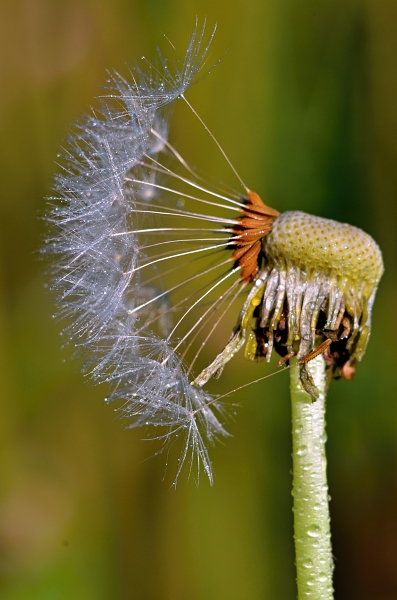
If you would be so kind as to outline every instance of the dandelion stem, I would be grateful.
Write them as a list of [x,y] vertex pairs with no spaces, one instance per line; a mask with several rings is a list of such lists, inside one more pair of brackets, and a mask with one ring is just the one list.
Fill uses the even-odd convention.
[[290,369],[291,378],[290,385],[292,409],[293,463],[294,533],[297,575],[298,600],[316,599],[332,600],[333,596],[332,574],[333,569],[328,498],[328,488],[326,470],[325,435],[325,407],[326,389],[325,362],[321,354],[308,363],[308,368],[316,386],[320,393],[315,403],[302,388],[299,377],[299,368]]

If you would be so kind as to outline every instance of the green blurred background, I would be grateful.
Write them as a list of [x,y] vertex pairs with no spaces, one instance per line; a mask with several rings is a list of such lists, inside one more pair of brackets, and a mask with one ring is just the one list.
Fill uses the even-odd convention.
[[[373,333],[368,350],[353,382],[333,382],[328,401],[328,457],[337,599],[390,600],[397,599],[397,353],[396,349],[397,115],[397,3],[393,0],[243,0],[211,2],[207,0],[2,0],[0,17],[1,243],[0,282],[0,556],[1,600],[221,600],[292,599],[296,596],[292,533],[290,415],[287,372],[267,380],[236,399],[242,405],[229,427],[234,437],[212,451],[216,485],[182,480],[176,490],[170,489],[175,457],[154,457],[152,444],[141,440],[138,432],[126,431],[103,400],[107,390],[85,384],[79,365],[68,360],[69,352],[60,350],[59,324],[51,318],[53,311],[38,253],[44,228],[38,217],[46,210],[44,197],[50,193],[55,158],[69,123],[95,101],[110,67],[127,74],[127,66],[144,55],[152,58],[163,33],[183,52],[196,15],[220,26],[211,51],[214,62],[228,50],[217,67],[188,96],[223,145],[245,181],[278,210],[299,209],[355,224],[372,234],[384,250],[386,269],[375,304]],[[173,137],[189,160],[217,178],[235,183],[220,156],[197,125],[191,130],[184,125],[184,110],[175,115]],[[239,358],[228,372],[226,390],[276,369],[275,365],[252,365]]]

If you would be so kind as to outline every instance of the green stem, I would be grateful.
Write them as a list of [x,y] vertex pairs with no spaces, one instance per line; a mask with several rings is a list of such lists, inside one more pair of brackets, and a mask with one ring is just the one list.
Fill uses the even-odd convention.
[[299,378],[299,367],[292,368],[290,385],[292,409],[293,459],[294,532],[297,574],[298,599],[332,600],[333,596],[332,574],[333,566],[330,533],[330,521],[328,501],[328,488],[326,472],[325,435],[325,400],[326,390],[325,361],[320,354],[307,365],[314,382],[320,393],[319,398],[314,402],[302,388]]

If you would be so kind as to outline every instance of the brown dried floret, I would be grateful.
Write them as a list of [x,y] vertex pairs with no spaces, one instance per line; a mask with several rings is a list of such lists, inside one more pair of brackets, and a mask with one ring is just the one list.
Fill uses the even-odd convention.
[[253,191],[249,191],[242,212],[244,216],[236,218],[236,224],[232,229],[232,237],[230,241],[230,248],[235,249],[231,257],[235,260],[236,265],[242,269],[240,277],[249,284],[253,280],[259,271],[262,260],[262,244],[261,240],[271,231],[272,224],[274,220],[279,214],[279,212],[265,205],[257,193]]

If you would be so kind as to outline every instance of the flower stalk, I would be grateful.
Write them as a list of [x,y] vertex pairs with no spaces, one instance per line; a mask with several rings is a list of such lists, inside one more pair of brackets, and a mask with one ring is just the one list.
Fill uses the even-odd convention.
[[290,385],[292,412],[293,466],[293,492],[294,532],[298,594],[298,600],[311,598],[329,600],[333,598],[332,574],[333,566],[331,543],[330,523],[325,444],[326,440],[325,425],[326,379],[325,370],[325,361],[321,353],[308,363],[307,367],[319,394],[318,399],[313,403],[311,396],[303,390],[299,375],[299,368],[294,367],[290,369],[291,376]]

